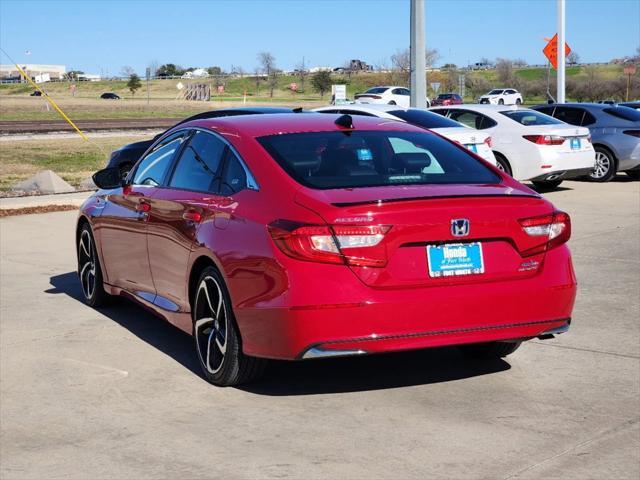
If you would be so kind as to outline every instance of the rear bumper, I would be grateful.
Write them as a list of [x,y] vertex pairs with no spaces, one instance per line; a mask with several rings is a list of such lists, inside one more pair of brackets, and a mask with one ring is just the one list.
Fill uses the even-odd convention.
[[549,173],[547,173],[531,179],[531,181],[544,181],[563,180],[580,177],[587,176],[594,168],[579,168],[581,169],[576,169],[560,171],[556,171]]
[[[293,359],[406,350],[440,346],[503,340],[516,340],[532,338],[553,330],[566,328],[572,311],[576,293],[576,282],[568,248],[563,245],[548,252],[540,270],[531,277],[514,281],[500,281],[462,285],[395,289],[378,289],[367,287],[354,276],[348,285],[331,292],[336,302],[317,304],[319,293],[309,297],[306,302],[297,301],[292,307],[236,308],[236,316],[243,340],[243,351],[249,355],[268,358]],[[295,285],[293,278],[290,285]]]

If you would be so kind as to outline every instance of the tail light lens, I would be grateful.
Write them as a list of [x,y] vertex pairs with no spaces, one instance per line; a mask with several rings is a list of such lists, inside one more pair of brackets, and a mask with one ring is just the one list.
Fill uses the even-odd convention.
[[286,221],[279,220],[269,225],[269,231],[275,243],[282,252],[289,256],[300,260],[324,263],[341,264],[357,266],[384,267],[387,263],[387,251],[383,241],[386,234],[391,227],[383,225],[369,226],[356,226],[338,225],[328,226],[302,225]]
[[521,219],[519,221],[525,233],[530,236],[540,238],[541,244],[522,252],[522,256],[530,256],[536,254],[543,253],[568,241],[571,234],[571,223],[569,215],[563,212],[555,212],[552,214],[531,218]]
[[625,134],[639,138],[640,138],[640,130],[626,130],[622,132]]
[[525,135],[522,137],[528,140],[539,145],[561,145],[566,141],[565,137],[558,136],[554,135]]
[[484,142],[490,149],[492,146],[492,141],[491,137],[487,137],[484,141]]

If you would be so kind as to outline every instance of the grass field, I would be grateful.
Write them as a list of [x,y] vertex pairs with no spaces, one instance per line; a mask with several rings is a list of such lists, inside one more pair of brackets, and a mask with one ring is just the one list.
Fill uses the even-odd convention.
[[72,185],[77,186],[85,179],[89,177],[97,170],[105,166],[111,151],[125,144],[146,138],[139,136],[123,136],[119,137],[93,138],[89,144],[80,138],[67,138],[63,139],[0,141],[0,196],[16,183],[28,178],[42,170],[52,170]]

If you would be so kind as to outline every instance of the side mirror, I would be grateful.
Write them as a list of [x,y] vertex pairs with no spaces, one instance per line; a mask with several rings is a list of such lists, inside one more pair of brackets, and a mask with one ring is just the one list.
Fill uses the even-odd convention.
[[123,185],[123,181],[119,167],[110,167],[112,168],[107,168],[97,171],[92,177],[93,181],[98,188],[103,189],[113,189],[121,187]]

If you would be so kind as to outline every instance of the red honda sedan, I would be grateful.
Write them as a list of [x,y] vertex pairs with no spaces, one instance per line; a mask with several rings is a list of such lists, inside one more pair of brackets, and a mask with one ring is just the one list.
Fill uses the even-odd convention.
[[158,139],[122,182],[117,169],[104,169],[93,176],[100,189],[82,205],[77,226],[78,271],[87,304],[98,307],[113,295],[127,296],[192,335],[204,374],[210,382],[222,386],[247,382],[259,376],[267,359],[307,359],[458,345],[466,355],[497,358],[511,354],[524,339],[549,338],[568,329],[576,291],[576,281],[569,252],[570,218],[546,200],[454,142],[406,123],[346,115],[282,114],[200,120],[182,124]]

